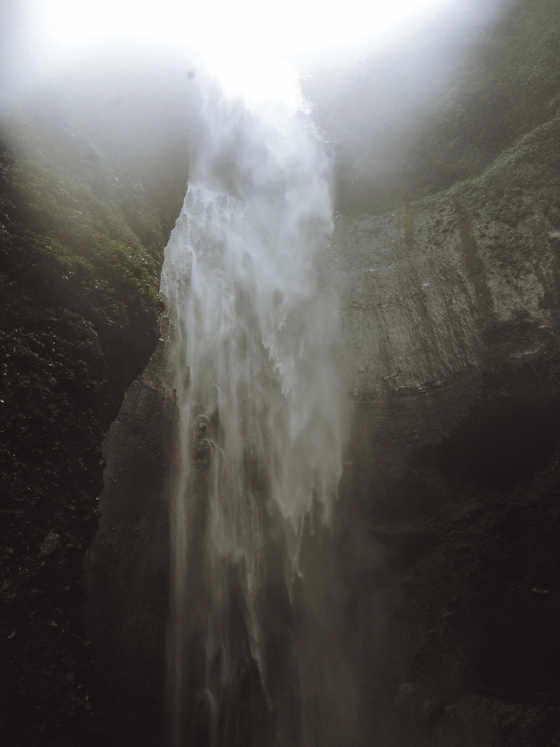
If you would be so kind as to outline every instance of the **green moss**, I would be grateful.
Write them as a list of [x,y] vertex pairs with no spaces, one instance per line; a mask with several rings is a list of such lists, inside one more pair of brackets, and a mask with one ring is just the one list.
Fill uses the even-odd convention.
[[[94,148],[87,132],[52,136],[46,130],[22,117],[0,127],[3,143],[0,149],[0,568],[0,640],[10,642],[0,649],[0,686],[2,708],[9,715],[0,722],[0,739],[3,743],[66,744],[78,720],[84,729],[92,717],[86,697],[91,655],[83,634],[80,608],[84,601],[82,558],[97,526],[97,497],[102,489],[103,464],[101,448],[102,435],[119,409],[125,390],[146,364],[158,338],[158,286],[163,250],[176,215],[152,200],[153,186],[132,168],[116,168],[117,160]],[[43,733],[67,735],[47,742]],[[44,550],[45,537],[58,538]]]
[[[520,0],[504,10],[499,21],[485,26],[467,39],[457,39],[457,56],[445,60],[451,82],[444,83],[429,112],[419,114],[415,122],[411,121],[406,136],[399,135],[402,123],[394,119],[392,134],[373,110],[363,147],[364,154],[378,153],[376,170],[363,169],[360,159],[353,165],[344,166],[344,153],[341,157],[338,207],[343,212],[380,214],[412,201],[446,190],[463,181],[481,175],[493,162],[527,135],[556,116],[560,106],[560,7],[557,0]],[[517,221],[524,206],[518,195],[510,191],[506,198],[512,200],[511,221]],[[362,101],[367,96],[369,81],[365,78],[357,84],[355,97]],[[385,148],[380,148],[374,140],[380,135]],[[373,78],[377,72],[372,66],[370,74]]]
[[[555,118],[537,128],[504,153],[478,178],[469,180],[455,187],[453,192],[462,196],[471,213],[479,213],[487,225],[502,226],[497,235],[488,235],[486,242],[487,251],[491,253],[494,265],[518,278],[533,270],[532,262],[541,258],[543,244],[550,243],[549,234],[557,227],[559,218],[557,206],[560,202],[560,157],[557,146],[560,135],[560,118]],[[539,228],[533,227],[530,236],[517,228],[537,213],[543,213],[544,220],[540,221]]]
[[6,128],[10,143],[0,175],[0,219],[5,218],[0,233],[0,269],[33,303],[70,311],[92,326],[108,364],[109,390],[106,405],[107,417],[112,417],[131,376],[138,373],[157,337],[157,322],[159,309],[158,290],[162,253],[170,228],[169,220],[148,201],[148,191],[141,180],[116,169],[107,156],[92,147],[88,138],[78,143],[74,134],[71,149],[43,136],[30,124],[21,121]]
[[413,188],[435,192],[483,171],[491,162],[519,139],[554,116],[558,109],[558,87],[560,80],[560,13],[556,0],[521,0],[499,25],[480,34],[473,47],[474,61],[458,86],[447,109],[438,113],[416,140],[410,153],[410,165]]

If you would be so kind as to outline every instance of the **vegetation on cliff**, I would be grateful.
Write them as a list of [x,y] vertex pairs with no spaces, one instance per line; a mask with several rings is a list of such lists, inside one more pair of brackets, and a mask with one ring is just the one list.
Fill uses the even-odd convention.
[[2,743],[45,745],[96,743],[88,691],[91,657],[83,632],[81,609],[84,600],[82,558],[97,526],[96,500],[102,487],[101,437],[116,414],[125,391],[145,365],[158,340],[159,274],[165,245],[186,188],[187,171],[180,125],[174,147],[183,171],[146,170],[141,152],[125,160],[107,147],[100,147],[89,126],[68,120],[64,111],[53,124],[27,110],[1,122],[0,183],[0,391],[1,559],[0,606],[0,733]]
[[[498,156],[525,135],[557,115],[560,105],[560,17],[557,0],[508,0],[467,7],[460,21],[444,23],[378,54],[372,49],[364,49],[352,65],[318,69],[305,85],[315,105],[316,117],[328,140],[337,142],[337,206],[344,214],[383,214],[399,205],[452,187],[455,183],[481,174]],[[496,6],[496,17],[490,22],[484,12]]]

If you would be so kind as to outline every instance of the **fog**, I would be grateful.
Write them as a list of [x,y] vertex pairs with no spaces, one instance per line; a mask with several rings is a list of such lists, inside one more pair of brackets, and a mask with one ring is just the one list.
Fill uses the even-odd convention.
[[[165,397],[169,404],[169,440],[174,442],[160,512],[170,504],[170,615],[162,625],[168,630],[167,729],[170,744],[332,746],[367,743],[376,716],[369,713],[361,653],[346,606],[346,581],[350,578],[360,593],[383,562],[385,550],[362,526],[367,510],[351,514],[356,492],[349,478],[339,492],[350,432],[350,402],[336,272],[321,274],[321,261],[328,253],[336,212],[382,214],[482,170],[495,154],[488,142],[466,148],[461,137],[430,138],[468,84],[485,32],[509,10],[510,2],[439,0],[390,6],[384,4],[329,6],[311,4],[200,6],[136,3],[83,5],[31,0],[2,6],[5,44],[0,79],[1,118],[13,128],[104,159],[118,161],[150,178],[160,170],[189,176],[189,191],[165,255],[162,280]],[[385,620],[383,605],[373,594],[366,599],[372,662]],[[129,633],[150,603],[141,589],[114,626]],[[412,246],[413,215],[394,221],[408,251]],[[416,689],[394,681],[396,706]],[[139,539],[124,535],[123,551]],[[345,531],[350,537],[345,546],[335,543]],[[109,468],[119,474],[118,452]],[[436,156],[445,149],[445,170]],[[241,710],[249,697],[252,712]],[[102,546],[95,562],[104,564]]]
[[[33,0],[20,3],[9,0],[2,5],[0,24],[4,42],[0,59],[0,116],[18,118],[18,111],[32,112],[37,121],[51,121],[51,128],[63,132],[71,119],[79,120],[102,146],[112,144],[112,152],[138,159],[157,159],[171,130],[190,127],[195,79],[199,72],[211,68],[227,88],[258,96],[269,91],[283,78],[274,72],[279,66],[292,65],[312,110],[312,117],[336,164],[336,204],[342,211],[387,210],[397,201],[410,198],[410,183],[431,180],[422,174],[423,164],[413,164],[410,154],[425,128],[449,106],[480,52],[481,35],[513,7],[509,0],[459,2],[454,0],[393,4],[388,11],[386,4],[353,5],[316,7],[311,3],[289,5],[265,18],[249,3],[223,10],[216,5],[161,4],[159,21],[151,4],[141,2],[134,13],[126,3],[92,6]],[[427,183],[422,186],[427,193],[441,185]]]

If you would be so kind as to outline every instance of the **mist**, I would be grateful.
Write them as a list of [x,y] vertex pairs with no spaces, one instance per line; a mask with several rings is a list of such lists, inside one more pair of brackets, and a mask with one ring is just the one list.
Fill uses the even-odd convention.
[[[163,4],[158,18],[148,5],[76,9],[59,3],[4,4],[0,91],[2,152],[19,180],[12,203],[64,269],[59,295],[36,294],[56,311],[97,255],[85,234],[100,238],[101,257],[127,256],[110,266],[122,284],[112,297],[105,280],[91,284],[108,298],[106,320],[89,322],[90,291],[82,283],[84,329],[101,341],[100,391],[112,390],[95,430],[107,464],[99,500],[100,522],[86,559],[88,595],[83,618],[93,647],[90,688],[96,745],[329,747],[372,744],[462,745],[481,732],[481,745],[493,747],[492,705],[506,724],[508,698],[548,708],[557,696],[544,660],[545,646],[501,627],[514,613],[500,589],[514,589],[533,636],[532,602],[554,605],[545,563],[527,558],[527,578],[511,570],[499,531],[512,525],[513,548],[527,526],[523,496],[549,496],[541,469],[551,469],[558,438],[554,335],[558,221],[548,137],[555,132],[558,98],[550,2],[542,1],[542,19],[525,2],[409,3],[401,12],[365,15],[358,6],[320,8],[194,7]],[[529,696],[504,663],[519,641]],[[128,299],[128,287],[141,288],[141,300]],[[540,438],[513,437],[522,426]],[[145,245],[150,258],[131,262]]]

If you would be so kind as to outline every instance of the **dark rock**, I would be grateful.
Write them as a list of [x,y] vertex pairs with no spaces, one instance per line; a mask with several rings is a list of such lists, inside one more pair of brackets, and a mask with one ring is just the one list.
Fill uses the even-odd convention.
[[[151,149],[149,139],[128,150],[126,160],[114,152],[107,129],[76,123],[76,101],[57,102],[61,88],[46,96],[39,90],[8,114],[4,105],[0,131],[0,349],[1,353],[0,392],[0,536],[0,742],[12,745],[96,745],[108,743],[91,703],[93,653],[85,634],[81,610],[85,597],[82,560],[98,526],[98,498],[103,482],[102,436],[118,410],[127,387],[142,370],[158,342],[158,286],[163,250],[184,196],[187,175],[184,136],[181,125],[165,146],[175,149],[175,164],[183,168],[180,179],[173,167],[167,177],[144,163],[144,148]],[[156,141],[162,133],[151,133]]]

